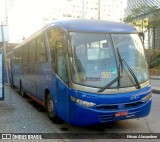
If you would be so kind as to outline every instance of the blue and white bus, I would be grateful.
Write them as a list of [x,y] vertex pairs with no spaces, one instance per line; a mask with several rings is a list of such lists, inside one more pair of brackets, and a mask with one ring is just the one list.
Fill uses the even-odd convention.
[[144,49],[137,31],[134,27],[121,23],[105,21],[91,20],[62,20],[60,21],[55,21],[40,30],[13,49],[13,63],[12,67],[13,75],[13,84],[20,89],[23,96],[26,94],[45,107],[51,119],[57,119],[59,118],[73,125],[80,126],[84,126],[128,119],[145,117],[149,114],[151,106],[151,96],[152,94],[149,80],[148,67],[145,56]]

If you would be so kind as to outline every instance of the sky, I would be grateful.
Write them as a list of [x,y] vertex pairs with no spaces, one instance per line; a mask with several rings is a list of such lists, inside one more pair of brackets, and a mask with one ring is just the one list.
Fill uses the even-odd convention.
[[[14,6],[11,11],[8,12],[8,24],[9,36],[10,42],[21,42],[21,39],[23,39],[23,37],[27,37],[35,32],[42,27],[43,27],[42,14],[43,16],[43,8],[45,4],[47,6],[45,7],[52,5],[53,9],[55,5],[60,7],[62,4],[63,6],[64,0],[14,0]],[[5,25],[6,23],[5,12],[6,12],[4,8],[5,6],[5,0],[0,0],[0,23],[2,20]]]
[[[53,9],[55,5],[55,9],[58,7],[65,7],[65,4],[66,0],[10,0],[14,2],[14,7],[10,10],[12,11],[7,11],[8,15],[8,24],[9,36],[10,42],[21,42],[23,38],[23,37],[27,37],[35,32],[42,27],[43,27],[42,15],[44,15],[44,11],[47,12],[45,15],[51,16],[50,13],[53,13],[44,9],[44,7],[50,7],[51,4]],[[3,23],[6,23],[5,12],[6,14],[5,8],[6,0],[0,0],[0,21],[3,21]],[[78,2],[81,0],[77,0]],[[58,13],[59,12],[55,13],[58,14]]]
[[15,0],[14,9],[13,7],[12,12],[9,13],[9,18],[8,20],[9,26],[10,40],[11,42],[16,40],[17,39],[19,40],[16,42],[21,42],[21,40],[23,37],[27,37],[32,33],[36,31],[40,28],[42,27],[42,18],[41,20],[42,10],[41,8],[42,4],[42,0]]
[[4,18],[5,12],[5,1],[4,0],[0,0],[0,21],[1,23]]

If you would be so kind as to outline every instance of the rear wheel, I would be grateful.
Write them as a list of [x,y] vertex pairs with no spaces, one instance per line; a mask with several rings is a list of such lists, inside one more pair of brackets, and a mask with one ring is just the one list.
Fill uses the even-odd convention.
[[46,100],[46,108],[48,116],[53,122],[59,124],[63,122],[59,117],[55,115],[55,111],[53,102],[50,94],[48,94]]

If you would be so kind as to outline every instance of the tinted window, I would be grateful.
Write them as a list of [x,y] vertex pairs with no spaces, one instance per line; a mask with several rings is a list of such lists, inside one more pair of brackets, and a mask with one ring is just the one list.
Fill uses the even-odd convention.
[[32,40],[29,44],[29,63],[35,63],[36,59],[36,40]]
[[47,33],[49,45],[50,49],[51,49],[55,48],[55,44],[57,35],[57,30],[55,29],[50,29]]
[[51,51],[54,47],[55,49],[55,47],[57,44],[57,43],[61,42],[61,44],[64,38],[64,32],[62,30],[58,29],[50,29],[47,33],[48,40],[50,49]]
[[17,51],[15,49],[13,57],[14,58],[14,62],[16,65],[17,61]]
[[47,60],[46,49],[45,44],[45,40],[43,36],[42,35],[38,37],[37,40],[37,62],[46,62]]
[[22,52],[23,50],[23,62],[24,64],[28,63],[28,46],[24,46],[21,48],[23,48]]
[[66,82],[67,82],[68,78],[67,77],[67,68],[65,54],[62,52],[65,50],[62,50],[68,47],[63,47],[67,44],[64,44],[65,40],[65,36],[64,31],[61,31],[63,30],[57,28],[53,28],[53,29],[48,30],[47,34],[50,50],[51,57],[52,63],[52,68],[54,65],[54,69],[55,68],[57,73],[62,80]]
[[20,46],[18,54],[18,63],[22,63],[22,48]]

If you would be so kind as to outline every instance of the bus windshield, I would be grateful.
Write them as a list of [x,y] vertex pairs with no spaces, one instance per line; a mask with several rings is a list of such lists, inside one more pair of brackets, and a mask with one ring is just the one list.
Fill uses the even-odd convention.
[[[119,60],[117,59],[117,55],[116,48],[118,48],[122,58],[126,61],[133,71],[139,83],[142,83],[148,80],[148,73],[147,64],[145,59],[144,50],[141,42],[137,34],[110,34],[92,33],[70,32],[72,57],[70,59],[72,75],[72,81],[77,84],[94,87],[102,87],[104,86],[113,80],[118,76],[119,67]],[[121,77],[119,87],[127,87],[136,86],[135,81],[128,70],[124,66],[120,73]],[[117,87],[117,81],[109,87],[113,88]]]

